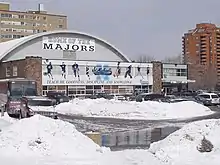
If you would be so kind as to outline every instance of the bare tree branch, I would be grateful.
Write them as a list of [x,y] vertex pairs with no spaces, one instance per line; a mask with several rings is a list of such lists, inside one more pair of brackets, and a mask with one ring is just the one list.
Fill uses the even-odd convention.
[[153,56],[145,55],[142,55],[138,56],[137,60],[135,60],[135,61],[143,63],[146,62],[150,62],[155,61],[155,58]]
[[165,57],[163,61],[162,59],[162,62],[167,63],[171,63],[182,64],[183,62],[183,58],[181,54],[180,54],[176,56]]

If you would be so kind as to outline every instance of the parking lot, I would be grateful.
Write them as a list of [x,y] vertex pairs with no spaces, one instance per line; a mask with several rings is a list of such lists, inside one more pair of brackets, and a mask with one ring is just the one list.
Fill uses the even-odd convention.
[[83,133],[91,131],[100,133],[102,137],[101,141],[103,146],[109,147],[113,150],[120,150],[130,148],[148,148],[151,143],[163,139],[171,133],[177,130],[186,124],[191,122],[196,121],[207,119],[220,119],[219,107],[214,106],[209,108],[216,112],[210,115],[178,120],[179,119],[161,120],[129,120],[123,119],[107,118],[103,118],[76,116],[65,115],[59,114],[59,118],[62,120],[67,121],[75,125],[78,130]]

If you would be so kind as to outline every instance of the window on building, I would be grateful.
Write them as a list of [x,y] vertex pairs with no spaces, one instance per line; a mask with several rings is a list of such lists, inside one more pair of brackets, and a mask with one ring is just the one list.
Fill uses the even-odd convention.
[[20,17],[18,15],[14,14],[12,14],[12,18],[14,18],[18,19]]
[[177,69],[176,74],[176,76],[187,76],[187,69]]
[[48,90],[54,91],[57,90],[57,86],[48,86]]
[[17,66],[13,66],[13,76],[18,76],[18,73]]
[[1,16],[3,18],[12,18],[12,14],[4,13],[2,13]]
[[6,75],[4,76],[9,77],[11,76],[11,74],[10,67],[8,67],[10,66],[6,67]]
[[24,15],[19,15],[19,19],[24,19]]
[[8,28],[5,30],[11,32],[13,30],[10,28]]
[[44,15],[43,20],[46,20],[46,16],[45,17]]
[[43,32],[47,32],[47,30],[43,30]]
[[43,86],[43,90],[47,90],[47,86]]
[[60,25],[57,27],[62,28],[63,28],[63,25]]
[[13,35],[13,38],[17,39],[22,37],[19,35]]
[[6,38],[4,39],[12,38],[12,35],[1,35],[1,38]]

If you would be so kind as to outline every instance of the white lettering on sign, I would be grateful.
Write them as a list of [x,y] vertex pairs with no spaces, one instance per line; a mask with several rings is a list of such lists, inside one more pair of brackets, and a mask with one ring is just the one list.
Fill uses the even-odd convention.
[[89,40],[76,38],[72,38],[56,37],[43,37],[42,44],[42,49],[51,50],[63,50],[80,51],[85,51],[94,52],[95,50],[95,40]]

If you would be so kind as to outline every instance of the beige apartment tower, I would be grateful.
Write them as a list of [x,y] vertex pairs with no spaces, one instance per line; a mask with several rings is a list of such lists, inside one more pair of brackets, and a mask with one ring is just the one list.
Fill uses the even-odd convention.
[[0,23],[1,21],[0,28],[0,42],[8,41],[10,40],[19,38],[38,33],[56,30],[63,30],[67,29],[67,16],[55,14],[50,14],[45,11],[44,8],[43,4],[39,4],[38,9],[39,10],[33,11],[11,11],[10,8],[10,3],[0,2]]

